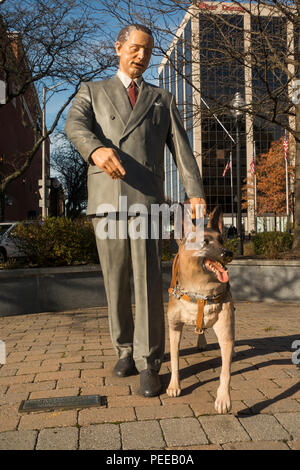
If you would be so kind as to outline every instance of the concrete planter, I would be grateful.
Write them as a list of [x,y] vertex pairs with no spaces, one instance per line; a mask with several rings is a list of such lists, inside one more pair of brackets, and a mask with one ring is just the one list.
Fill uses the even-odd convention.
[[[69,310],[79,308],[87,308],[107,305],[100,265],[88,265],[90,266],[4,270],[0,271],[0,316]],[[276,302],[280,301],[295,302],[300,302],[300,260],[283,261],[279,260],[272,261],[266,260],[236,260],[228,265],[232,293],[235,300]],[[171,261],[163,263],[164,301],[169,300],[167,291],[171,278]]]
[[250,301],[279,302],[277,301],[294,302],[300,302],[300,260],[291,260],[287,261],[281,260],[235,260],[228,265],[231,287],[233,298],[237,300]]

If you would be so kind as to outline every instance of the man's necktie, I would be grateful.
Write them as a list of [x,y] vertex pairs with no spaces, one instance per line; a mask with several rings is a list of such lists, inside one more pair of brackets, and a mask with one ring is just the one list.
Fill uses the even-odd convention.
[[128,94],[132,107],[133,109],[135,105],[138,97],[138,91],[135,83],[133,79],[132,81],[128,88]]

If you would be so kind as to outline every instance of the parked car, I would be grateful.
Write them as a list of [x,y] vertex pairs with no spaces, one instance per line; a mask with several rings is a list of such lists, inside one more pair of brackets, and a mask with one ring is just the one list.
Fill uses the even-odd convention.
[[9,222],[5,223],[0,223],[0,263],[2,263],[6,262],[8,258],[17,256],[19,250],[17,248],[14,242],[12,237],[9,236],[13,229],[17,224],[17,222]]
[[[14,228],[21,222],[2,222],[0,225],[0,263],[6,262],[10,258],[19,258],[25,255],[24,254],[17,245],[14,238],[13,233]],[[36,223],[38,222],[31,220],[33,221],[25,221],[26,224]]]

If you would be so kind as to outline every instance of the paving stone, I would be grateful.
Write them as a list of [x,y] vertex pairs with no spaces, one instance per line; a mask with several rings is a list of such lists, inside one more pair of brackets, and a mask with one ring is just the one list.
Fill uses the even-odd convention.
[[[209,444],[205,444],[207,445],[190,446],[172,447],[166,447],[165,450],[183,450],[187,451],[198,450],[222,450],[222,447],[219,445]],[[193,459],[193,456],[192,457]]]
[[1,364],[0,367],[0,377],[10,377],[16,375],[17,371],[15,364],[11,366],[5,366],[5,365],[1,367]]
[[182,446],[202,444],[208,444],[208,441],[203,430],[200,425],[198,420],[195,418],[181,418],[179,419],[165,419],[160,421],[160,424],[163,431],[166,442],[168,446]]
[[7,394],[14,393],[31,392],[45,390],[49,390],[54,389],[56,385],[56,381],[44,381],[46,382],[28,383],[22,384],[18,384],[10,386],[7,392]]
[[[207,415],[218,415],[218,413],[215,409],[214,405],[214,401],[213,401],[205,403],[203,402],[196,403],[198,402],[191,402],[190,405],[196,416]],[[252,414],[250,408],[243,402],[239,400],[235,400],[237,401],[232,401],[232,407],[229,413],[233,415],[248,414]]]
[[54,365],[44,366],[39,363],[38,367],[33,365],[21,367],[18,370],[16,375],[23,375],[32,373],[36,374],[50,372],[48,373],[58,371],[59,367],[59,364]]
[[0,391],[0,407],[3,405],[12,405],[17,403],[20,404],[22,400],[24,400],[28,399],[29,393],[30,392],[16,393],[8,393],[4,395],[5,394],[2,395]]
[[240,422],[246,430],[250,436],[253,441],[279,440],[286,440],[291,439],[289,435],[281,425],[277,421],[274,416],[268,415],[257,415],[253,416],[246,416],[242,418],[240,416]]
[[38,382],[54,380],[59,380],[63,379],[64,381],[68,379],[79,378],[79,371],[75,370],[70,370],[68,371],[62,371],[48,372],[44,372],[38,373],[35,377],[35,378],[34,382]]
[[37,431],[31,431],[28,430],[24,431],[18,431],[0,432],[0,450],[34,450],[37,435]]
[[122,406],[129,407],[144,406],[146,407],[156,405],[160,405],[161,403],[159,397],[155,397],[147,398],[142,396],[134,395],[128,395],[126,396],[108,396],[107,400],[109,409],[110,408],[117,407],[124,407]]
[[287,444],[292,450],[300,450],[300,440],[295,440],[291,441],[288,441]]
[[0,385],[7,385],[27,383],[33,382],[34,378],[34,376],[32,373],[31,375],[27,375],[8,377],[1,377],[0,380]]
[[244,400],[251,410],[253,414],[265,413],[270,414],[274,414],[280,412],[300,412],[300,404],[294,399],[287,398],[276,401],[272,399],[267,399],[261,402],[257,402],[257,400]]
[[70,427],[68,428],[60,428],[44,429],[40,431],[37,442],[36,450],[77,450],[78,446],[78,436],[79,430],[75,427]]
[[296,439],[300,438],[300,413],[295,412],[297,413],[276,413],[275,416],[285,429],[292,435],[294,439]]
[[18,429],[42,429],[47,428],[62,427],[75,426],[77,421],[77,415],[76,411],[69,410],[67,411],[59,411],[44,413],[33,413],[26,415],[22,416],[19,424]]
[[160,395],[160,398],[163,404],[166,405],[185,403],[189,404],[190,403],[208,403],[213,401],[213,399],[209,392],[201,390],[202,391],[194,394],[189,393],[181,395],[178,397],[170,397],[166,394]]
[[229,415],[218,415],[216,416],[202,416],[198,418],[198,419],[210,441],[216,444],[222,444],[230,442],[241,441],[249,441],[250,438],[241,425],[239,421],[235,416]]
[[45,390],[33,392],[30,393],[30,399],[38,399],[45,398],[60,397],[73,396],[77,396],[78,394],[78,390],[77,386],[72,388],[60,389],[49,390]]
[[61,369],[59,370],[70,370],[77,369],[83,371],[90,369],[97,370],[98,374],[100,371],[104,374],[102,375],[105,376],[108,374],[108,371],[109,370],[100,368],[101,367],[94,363],[89,363],[77,362],[79,363],[61,364]]
[[175,418],[184,417],[188,417],[193,416],[193,412],[189,406],[185,404],[181,404],[177,405],[171,405],[159,406],[143,407],[139,406],[135,408],[136,413],[138,420],[154,419]]
[[134,408],[130,407],[125,407],[121,408],[92,408],[79,411],[78,424],[82,426],[86,426],[91,424],[102,423],[119,423],[127,421],[135,421],[136,417],[134,412]]
[[[97,368],[99,369],[94,368],[92,369],[82,370],[81,373],[81,378],[86,380],[92,377],[99,377],[104,378],[102,377],[107,377],[107,375],[110,375],[110,371],[106,370],[108,369]],[[120,378],[117,378],[117,380],[115,384],[112,385],[119,385],[120,387]],[[127,382],[124,382],[122,379],[122,385],[127,384]]]
[[255,442],[252,441],[248,442],[238,442],[226,444],[222,445],[223,449],[226,450],[289,450],[289,449],[288,445],[281,441],[259,441]]
[[123,450],[128,450],[133,449],[137,450],[158,449],[162,449],[166,446],[163,438],[162,431],[157,421],[139,421],[141,422],[123,423],[120,425],[121,433],[122,438]]
[[98,425],[93,425],[86,427],[80,429],[80,433],[79,448],[82,450],[121,450],[121,440],[119,426],[114,424],[100,424]]
[[9,405],[4,405],[0,407],[0,432],[5,431],[7,431],[16,430],[20,417],[17,412],[18,408],[18,404],[11,404]]
[[87,379],[74,378],[72,379],[66,379],[62,378],[57,381],[57,383],[56,387],[59,388],[67,388],[71,385],[75,387],[76,385],[79,389],[80,388],[91,386],[98,387],[102,387],[103,383],[103,378],[95,377],[91,377]]

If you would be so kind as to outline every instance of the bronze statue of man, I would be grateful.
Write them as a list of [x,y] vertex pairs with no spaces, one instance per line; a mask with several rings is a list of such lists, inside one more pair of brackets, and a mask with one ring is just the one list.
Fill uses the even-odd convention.
[[[98,223],[106,215],[98,209],[104,205],[116,214],[117,238],[96,237],[99,257],[103,273],[108,305],[111,339],[119,358],[114,368],[114,374],[120,378],[135,373],[137,369],[140,374],[140,392],[147,397],[159,395],[161,388],[159,373],[164,354],[164,342],[165,338],[161,267],[161,244],[160,239],[123,237],[119,236],[124,218],[120,204],[120,196],[127,197],[127,208],[134,204],[142,204],[150,213],[152,204],[163,203],[164,151],[166,143],[176,162],[189,202],[193,207],[197,204],[205,204],[202,180],[175,102],[174,96],[166,90],[147,83],[142,77],[149,64],[154,44],[152,33],[146,26],[134,24],[122,29],[115,45],[120,61],[118,73],[112,79],[83,83],[75,98],[66,120],[66,133],[85,160],[89,162],[88,177],[88,200],[87,215],[91,215],[96,233]],[[130,279],[131,267],[133,272],[135,300],[135,318],[132,311]],[[126,213],[125,217],[128,224],[134,219],[134,214]]]

